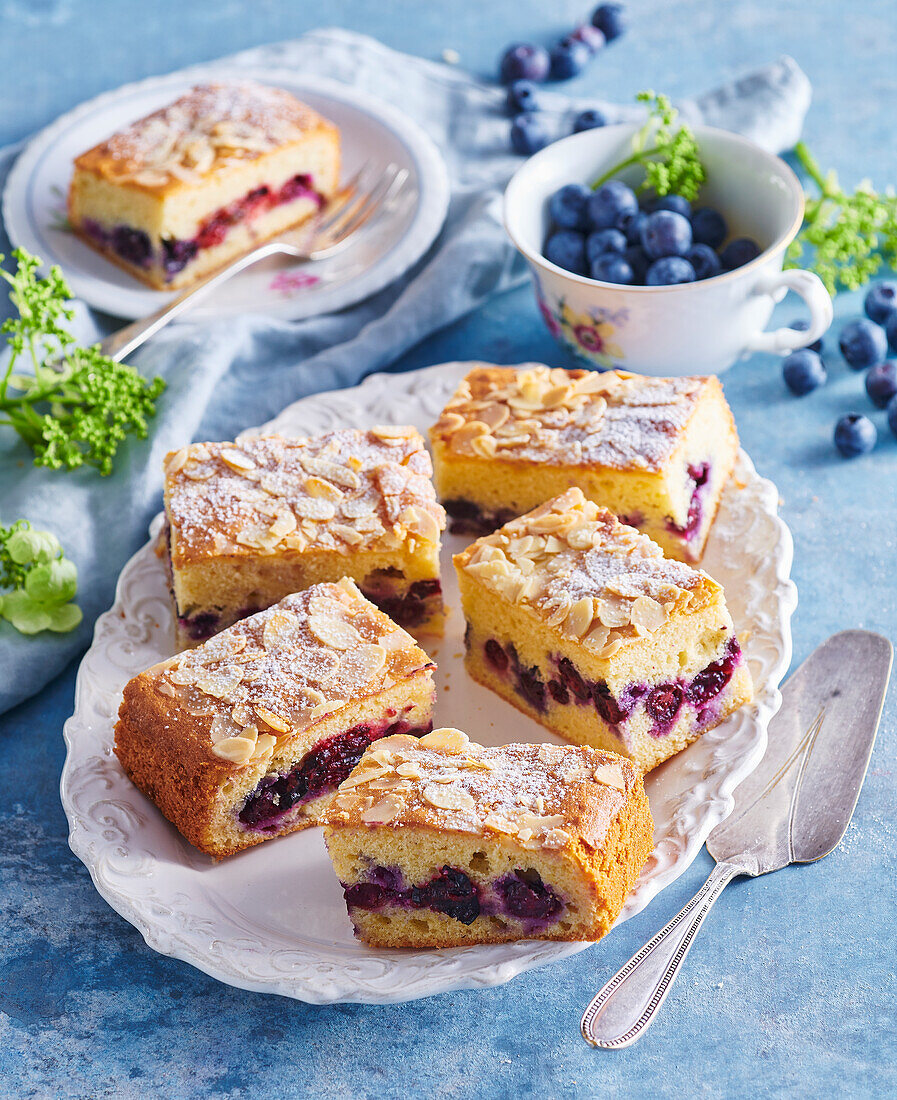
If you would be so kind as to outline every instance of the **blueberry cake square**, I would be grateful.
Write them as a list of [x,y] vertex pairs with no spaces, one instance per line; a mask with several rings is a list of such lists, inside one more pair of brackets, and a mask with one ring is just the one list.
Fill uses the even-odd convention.
[[316,582],[352,577],[366,595],[403,627],[438,634],[444,620],[439,568],[440,535],[446,520],[431,481],[432,465],[422,436],[410,427],[380,427],[369,430],[343,430],[304,440],[265,435],[239,443],[196,443],[166,456],[164,495],[167,522],[159,547],[168,567],[176,614],[179,647],[190,646],[238,620]]
[[77,157],[67,200],[70,226],[86,243],[152,287],[166,290],[183,287],[261,242],[307,220],[337,190],[340,166],[340,138],[336,127],[286,91],[253,82],[201,84],[168,105],[139,120]]
[[466,623],[466,664],[471,676],[565,739],[628,756],[644,771],[655,768],[752,698],[751,680],[720,585],[703,572],[666,557],[650,539],[585,498],[580,488],[573,488],[474,543],[454,558]]
[[363,597],[351,581],[318,584],[232,626],[199,647],[159,663],[132,679],[125,687],[116,728],[114,751],[129,777],[194,846],[218,859],[273,837],[313,825],[372,741],[394,734],[421,735],[431,729],[434,695],[433,664],[409,635]]
[[399,735],[372,744],[334,798],[325,818],[325,839],[357,936],[371,946],[415,948],[446,947],[534,938],[577,941],[596,940],[610,930],[652,849],[653,824],[641,776],[630,762],[614,754],[585,747],[519,744],[484,749],[456,729],[440,729],[417,740]]
[[725,485],[737,457],[738,441],[731,413],[717,377],[653,378],[624,372],[551,369],[541,365],[505,368],[478,364],[472,368],[430,432],[437,489],[456,533],[483,534],[576,485],[587,497],[648,534],[669,556],[685,561],[699,561]]

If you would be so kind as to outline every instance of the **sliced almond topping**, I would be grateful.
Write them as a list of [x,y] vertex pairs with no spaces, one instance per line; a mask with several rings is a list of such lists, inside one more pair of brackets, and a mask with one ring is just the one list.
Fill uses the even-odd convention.
[[257,465],[254,460],[243,452],[233,448],[225,448],[220,451],[220,456],[223,462],[230,468],[236,472],[241,473],[255,469]]
[[299,622],[299,618],[294,613],[284,610],[276,610],[269,613],[264,622],[262,641],[263,647],[267,649],[284,645],[292,641],[295,637]]
[[457,413],[446,411],[434,425],[434,432],[447,435],[451,435],[465,424],[465,418]]
[[307,497],[296,500],[293,504],[294,512],[304,519],[311,519],[317,521],[325,521],[333,519],[336,514],[336,507],[333,502],[322,497]]
[[449,727],[436,729],[420,738],[417,744],[426,749],[451,753],[459,753],[468,751],[470,744],[469,738],[460,730]]
[[472,796],[460,786],[449,786],[431,783],[424,787],[421,793],[423,798],[431,805],[439,809],[472,811],[475,807],[475,802]]
[[166,473],[170,476],[172,476],[181,470],[187,462],[188,454],[188,448],[182,448],[177,451],[171,453],[166,457],[165,464]]
[[485,827],[504,834],[512,835],[516,833],[518,827],[517,823],[513,822],[506,818],[496,813],[490,813],[485,819],[483,823]]
[[291,533],[296,529],[297,524],[295,516],[292,512],[285,510],[278,513],[277,517],[269,530],[269,534],[279,540]]
[[313,637],[322,643],[338,650],[347,650],[361,643],[362,639],[351,623],[335,616],[311,614],[308,619],[308,628]]
[[495,457],[497,450],[497,441],[490,435],[481,435],[473,439],[470,444],[473,453],[481,457],[490,459]]
[[394,796],[387,796],[364,811],[361,816],[364,823],[373,823],[384,824],[394,820],[402,806]]
[[370,429],[371,434],[382,441],[388,444],[398,443],[404,440],[411,439],[417,434],[413,427],[402,425],[379,425]]
[[333,501],[340,501],[344,496],[342,490],[338,487],[325,480],[314,476],[306,479],[303,487],[306,493],[313,498],[324,498]]
[[240,736],[227,738],[213,745],[212,752],[216,755],[237,765],[242,765],[248,762],[255,749],[255,740]]
[[380,779],[390,773],[391,768],[379,766],[373,763],[366,763],[362,762],[341,784],[340,789],[345,790]]
[[596,781],[600,783],[614,788],[622,792],[626,792],[626,784],[621,765],[617,763],[598,765],[594,771],[593,776]]
[[594,614],[593,601],[591,597],[582,597],[574,603],[564,625],[566,631],[578,638],[582,638],[589,629],[592,623]]
[[510,419],[510,411],[506,405],[499,403],[493,403],[485,406],[479,413],[479,419],[489,427],[493,432],[504,425]]
[[604,625],[611,628],[629,625],[631,614],[631,602],[619,599],[605,599],[597,600],[597,616]]
[[333,535],[352,546],[357,546],[364,541],[364,535],[353,528],[342,524],[335,523],[330,525],[328,529]]
[[607,659],[614,655],[623,645],[623,639],[618,635],[611,635],[604,647],[597,653],[598,659]]
[[271,728],[282,734],[288,733],[292,730],[290,723],[280,716],[261,705],[256,705],[254,708],[256,715]]
[[386,653],[378,644],[360,645],[350,650],[344,654],[339,666],[338,677],[341,684],[351,689],[356,689],[368,686],[374,678],[382,669],[386,660]]
[[274,749],[276,745],[276,739],[273,735],[267,734],[263,734],[258,736],[252,757],[253,761],[259,762],[264,757],[272,755]]
[[213,465],[199,462],[188,461],[183,468],[183,474],[191,480],[198,481],[207,480],[213,476],[215,469]]
[[316,457],[303,455],[300,459],[302,467],[307,473],[335,483],[346,488],[353,489],[359,489],[362,483],[357,473],[345,466]]
[[237,665],[230,665],[210,673],[203,669],[203,674],[194,681],[196,687],[205,694],[221,699],[228,698],[242,682],[244,674],[243,669]]
[[242,730],[236,723],[227,717],[222,715],[216,715],[213,719],[210,726],[210,736],[213,746],[228,738],[237,737],[242,735]]
[[398,775],[408,778],[416,779],[420,778],[422,774],[418,764],[413,761],[407,761],[400,764],[395,768]]
[[534,836],[534,832],[530,827],[525,827],[518,830],[516,835],[519,840],[524,842],[529,840]]
[[638,627],[642,627],[648,631],[655,631],[665,624],[668,615],[662,604],[647,596],[639,596],[633,602],[631,609],[631,622]]
[[542,842],[543,847],[550,849],[559,849],[572,842],[572,838],[569,833],[558,827],[547,832]]
[[408,505],[399,516],[399,521],[413,534],[431,543],[438,543],[440,536],[440,528],[435,518],[424,508],[418,505]]

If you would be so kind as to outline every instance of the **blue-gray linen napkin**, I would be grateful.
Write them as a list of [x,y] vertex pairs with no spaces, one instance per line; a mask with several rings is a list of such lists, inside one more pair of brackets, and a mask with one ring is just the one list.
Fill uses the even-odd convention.
[[[236,76],[242,66],[291,67],[304,74],[339,80],[407,112],[426,129],[446,158],[451,180],[451,203],[445,227],[429,253],[401,279],[372,298],[341,313],[291,323],[251,314],[207,323],[174,325],[133,356],[133,363],[146,376],[162,375],[169,383],[147,442],[131,441],[120,452],[114,475],[104,479],[91,469],[59,473],[32,467],[28,450],[11,431],[0,429],[0,523],[27,516],[36,527],[54,530],[79,568],[78,601],[85,614],[80,628],[71,634],[24,637],[0,621],[0,713],[40,689],[88,644],[96,617],[111,603],[118,574],[126,560],[145,540],[148,522],[161,505],[161,464],[164,453],[191,440],[232,438],[246,427],[268,420],[290,402],[314,392],[356,384],[370,372],[384,368],[411,347],[525,277],[524,269],[505,235],[500,222],[500,191],[521,160],[509,153],[503,90],[448,66],[400,54],[367,37],[337,28],[308,33],[297,40],[245,51],[225,61]],[[811,95],[809,81],[792,59],[785,58],[699,97],[678,104],[684,117],[741,133],[775,153],[791,147],[798,138]],[[584,106],[597,106],[614,122],[639,118],[638,108],[594,101],[578,102],[548,94],[559,134],[570,131],[570,116]],[[78,335],[90,343],[118,323],[78,307]],[[0,150],[0,186],[4,183],[19,148]],[[0,250],[8,253],[9,243],[0,232]],[[201,77],[203,65],[189,71]]]

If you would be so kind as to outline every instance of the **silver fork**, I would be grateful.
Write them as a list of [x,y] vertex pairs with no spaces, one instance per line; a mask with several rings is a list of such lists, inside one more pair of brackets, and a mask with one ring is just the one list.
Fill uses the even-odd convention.
[[260,261],[275,255],[284,255],[305,261],[319,260],[333,255],[348,245],[355,234],[378,212],[394,204],[406,188],[410,172],[391,163],[380,173],[368,162],[340,189],[311,222],[290,234],[268,241],[197,281],[167,305],[111,334],[100,343],[100,351],[116,360],[122,360],[162,328],[210,294],[233,276]]

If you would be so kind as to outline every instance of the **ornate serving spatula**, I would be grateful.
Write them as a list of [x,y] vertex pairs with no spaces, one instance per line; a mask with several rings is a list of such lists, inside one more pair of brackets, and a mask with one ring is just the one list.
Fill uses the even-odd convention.
[[757,876],[794,863],[812,862],[828,855],[841,840],[855,808],[877,732],[893,656],[891,642],[879,635],[857,629],[835,634],[803,663],[784,686],[782,708],[770,723],[767,753],[756,770],[736,789],[734,812],[711,832],[706,845],[717,864],[704,886],[676,917],[650,941],[611,979],[590,1003],[580,1024],[584,1039],[595,1047],[618,1050],[635,1042],[650,1025],[672,985],[705,917],[725,886],[737,875]]

